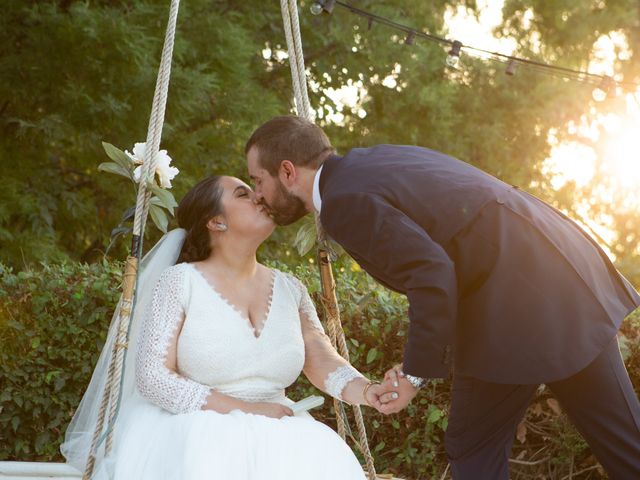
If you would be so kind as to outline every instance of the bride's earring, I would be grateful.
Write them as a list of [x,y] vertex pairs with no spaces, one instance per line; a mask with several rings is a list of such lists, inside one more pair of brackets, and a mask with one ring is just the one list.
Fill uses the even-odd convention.
[[228,226],[226,224],[222,223],[217,223],[217,226],[218,230],[223,232],[228,230]]

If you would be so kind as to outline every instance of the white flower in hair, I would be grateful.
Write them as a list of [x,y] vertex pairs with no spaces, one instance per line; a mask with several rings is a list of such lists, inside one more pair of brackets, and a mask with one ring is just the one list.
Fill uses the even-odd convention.
[[[172,188],[171,181],[179,172],[179,169],[170,165],[172,161],[166,150],[159,150],[157,155],[156,174],[158,177],[160,186],[163,188]],[[144,161],[144,156],[146,145],[145,141],[134,144],[133,153],[126,151],[125,152],[135,164],[140,165],[133,171],[134,179],[137,183],[140,181],[142,170],[142,165]]]

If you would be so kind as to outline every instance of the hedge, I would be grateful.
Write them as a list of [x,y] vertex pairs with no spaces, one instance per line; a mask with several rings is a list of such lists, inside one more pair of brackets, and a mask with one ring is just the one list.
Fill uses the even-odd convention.
[[[0,264],[0,460],[63,461],[58,449],[66,427],[86,387],[103,342],[119,292],[123,264],[105,262],[91,265],[74,264],[45,265],[40,269],[15,273]],[[393,472],[405,478],[441,478],[447,467],[442,440],[447,426],[449,381],[433,381],[404,412],[386,418],[371,409],[364,409],[370,445],[379,471]],[[387,368],[401,360],[407,324],[407,304],[405,298],[380,287],[350,262],[337,263],[336,273],[344,327],[353,364],[372,378],[381,378]],[[606,478],[588,448],[566,418],[557,401],[541,386],[519,429],[512,455],[511,470],[513,478],[558,478],[581,471],[593,478]],[[634,385],[640,388],[640,310],[625,320],[621,334],[622,349]],[[309,288],[316,298],[319,287],[315,266],[309,262],[292,270]],[[302,376],[288,391],[288,396],[297,400],[318,391]],[[330,401],[315,411],[314,417],[335,427],[335,413]],[[290,270],[285,264],[273,264],[283,270]]]

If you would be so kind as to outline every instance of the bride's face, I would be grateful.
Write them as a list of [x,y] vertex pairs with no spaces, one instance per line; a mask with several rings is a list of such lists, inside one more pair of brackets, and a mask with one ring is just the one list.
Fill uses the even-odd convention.
[[275,223],[267,213],[264,206],[257,203],[255,195],[253,191],[248,185],[238,178],[225,176],[220,179],[220,185],[223,190],[221,201],[223,206],[224,215],[224,220],[227,225],[229,232],[251,236],[259,237],[261,242],[265,239],[272,233],[275,228]]

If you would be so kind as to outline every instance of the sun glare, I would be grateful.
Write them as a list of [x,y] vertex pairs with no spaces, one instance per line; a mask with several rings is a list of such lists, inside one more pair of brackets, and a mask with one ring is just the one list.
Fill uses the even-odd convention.
[[607,162],[610,166],[612,174],[621,187],[628,189],[635,189],[640,188],[640,107],[635,102],[632,97],[627,100],[627,112],[619,129],[609,135],[605,142],[605,153],[607,157]]
[[[598,115],[594,121],[588,122],[584,117],[579,125],[569,125],[569,132],[577,136],[585,138],[597,146],[597,152],[591,147],[578,141],[561,143],[557,142],[552,134],[549,142],[555,144],[543,170],[550,177],[552,186],[557,189],[562,187],[567,181],[574,181],[579,188],[590,182],[598,170],[599,180],[605,180],[611,188],[627,190],[631,194],[640,189],[640,107],[632,93],[625,96],[626,111],[619,114]],[[598,153],[601,155],[599,168],[597,169]]]
[[557,190],[563,187],[567,182],[572,181],[579,187],[585,186],[591,181],[595,173],[595,165],[597,158],[596,153],[590,148],[576,142],[559,144],[553,148],[550,158],[546,161],[542,172],[549,177],[552,187]]
[[640,133],[640,127],[634,131],[627,129],[619,136],[611,141],[607,149],[608,154],[611,158],[612,172],[623,186],[627,188],[640,187],[640,153],[638,149],[640,145],[640,141],[638,137]]

